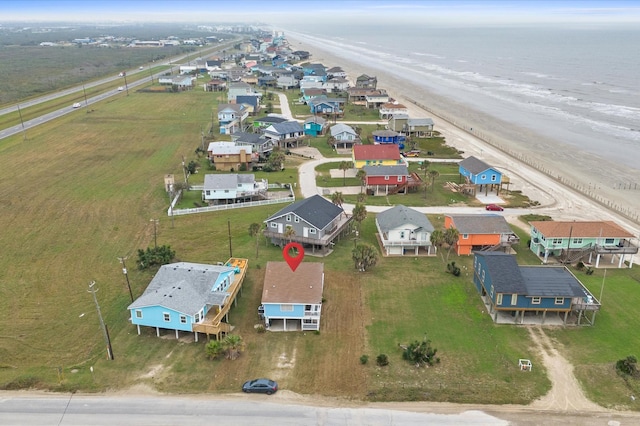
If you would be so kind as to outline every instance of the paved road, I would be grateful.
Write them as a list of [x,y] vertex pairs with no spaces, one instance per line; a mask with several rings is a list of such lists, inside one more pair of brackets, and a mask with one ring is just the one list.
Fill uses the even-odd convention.
[[236,398],[207,398],[202,396],[180,397],[128,397],[63,395],[57,396],[4,396],[0,393],[0,424],[25,426],[36,425],[106,425],[174,425],[183,424],[208,426],[212,424],[247,426],[259,424],[286,426],[323,425],[421,425],[429,424],[448,425],[505,425],[509,423],[479,411],[465,411],[453,414],[440,414],[360,407],[328,407],[280,403],[278,399],[261,395],[241,395]]

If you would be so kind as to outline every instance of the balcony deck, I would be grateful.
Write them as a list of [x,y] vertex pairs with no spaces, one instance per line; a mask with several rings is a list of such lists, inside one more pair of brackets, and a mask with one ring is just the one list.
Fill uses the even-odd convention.
[[224,305],[220,307],[211,309],[205,316],[204,320],[200,323],[194,324],[192,328],[193,332],[198,333],[203,333],[208,336],[212,335],[216,336],[216,339],[220,339],[221,335],[229,333],[233,327],[224,321],[232,305],[235,301],[238,294],[241,290],[248,266],[248,259],[240,258],[230,258],[224,265],[238,268],[240,272],[235,275],[234,280],[227,290],[228,296]]

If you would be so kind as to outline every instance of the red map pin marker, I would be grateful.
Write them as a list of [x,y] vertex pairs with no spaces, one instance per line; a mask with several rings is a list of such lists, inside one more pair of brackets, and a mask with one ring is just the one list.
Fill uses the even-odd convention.
[[[291,242],[284,246],[283,251],[283,256],[285,260],[294,273],[295,271],[302,261],[304,257],[304,250],[301,244],[295,242]],[[298,254],[297,256],[291,256],[291,249],[296,249]]]

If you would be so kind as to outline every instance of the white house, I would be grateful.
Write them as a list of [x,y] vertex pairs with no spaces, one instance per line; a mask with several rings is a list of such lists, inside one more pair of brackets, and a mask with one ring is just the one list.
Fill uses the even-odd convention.
[[202,194],[203,201],[215,201],[226,200],[232,202],[245,201],[249,201],[254,197],[267,193],[268,184],[266,180],[255,181],[255,174],[207,174],[205,176]]
[[385,251],[385,255],[431,255],[436,253],[435,246],[433,248],[430,240],[434,227],[425,215],[413,209],[401,205],[397,205],[392,208],[379,213],[376,217],[376,225],[378,230],[378,234]]

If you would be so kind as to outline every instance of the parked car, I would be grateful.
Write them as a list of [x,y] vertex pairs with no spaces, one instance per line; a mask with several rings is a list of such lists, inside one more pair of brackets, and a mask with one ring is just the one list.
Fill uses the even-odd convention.
[[71,106],[74,108],[79,108],[81,107],[81,103],[75,103]]
[[489,204],[484,208],[489,211],[503,211],[504,209],[504,208],[496,204]]
[[256,379],[245,382],[242,387],[242,391],[246,393],[266,393],[268,396],[276,392],[278,388],[278,386],[276,382],[269,379],[261,378],[263,379]]
[[405,152],[402,154],[406,157],[419,157],[421,153],[421,151],[417,150],[412,150],[408,152]]
[[120,91],[124,91],[124,87],[120,86],[119,86],[117,90]]

